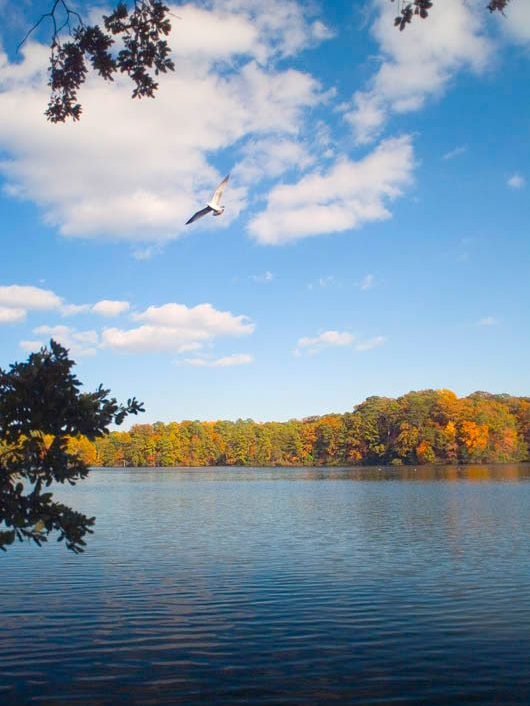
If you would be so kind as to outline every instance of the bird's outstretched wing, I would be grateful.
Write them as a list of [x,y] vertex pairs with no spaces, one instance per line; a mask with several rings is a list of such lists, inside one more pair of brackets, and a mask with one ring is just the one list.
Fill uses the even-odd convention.
[[228,174],[219,185],[215,191],[211,200],[211,203],[215,206],[219,206],[222,195],[230,177],[230,174]]
[[208,206],[206,206],[206,207],[196,212],[186,223],[186,225],[190,224],[201,218],[209,213],[213,210]]

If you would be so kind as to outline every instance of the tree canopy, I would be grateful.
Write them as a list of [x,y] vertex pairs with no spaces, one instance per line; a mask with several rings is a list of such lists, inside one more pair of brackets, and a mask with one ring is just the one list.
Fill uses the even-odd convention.
[[81,438],[71,439],[71,446],[92,466],[199,466],[232,465],[248,466],[331,465],[412,465],[437,463],[451,464],[515,462],[529,460],[530,432],[530,398],[479,392],[459,399],[451,390],[411,391],[397,399],[375,396],[369,397],[350,412],[288,421],[259,423],[250,420],[198,422],[190,421],[135,425],[128,431],[116,431],[91,443]]
[[81,384],[71,370],[75,364],[68,356],[68,351],[52,340],[49,347],[30,355],[27,362],[13,364],[8,371],[0,370],[0,550],[17,540],[29,539],[40,545],[52,533],[57,533],[58,542],[64,540],[67,548],[77,553],[83,551],[85,534],[91,533],[95,520],[53,499],[53,493],[47,489],[54,483],[74,485],[88,475],[89,467],[80,455],[69,446],[69,441],[81,435],[89,443],[107,434],[111,423],[120,425],[127,415],[143,411],[142,405],[134,397],[121,406],[101,385],[94,393],[80,393]]

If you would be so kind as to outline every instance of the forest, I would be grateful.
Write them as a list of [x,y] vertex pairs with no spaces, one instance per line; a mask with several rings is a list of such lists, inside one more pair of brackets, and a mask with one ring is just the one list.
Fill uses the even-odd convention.
[[70,452],[77,453],[88,465],[106,467],[242,466],[383,465],[493,463],[529,461],[530,435],[530,398],[479,392],[460,398],[449,389],[410,392],[396,399],[374,396],[355,406],[351,412],[279,422],[258,423],[248,419],[233,421],[189,421],[133,425],[129,431],[115,431],[91,442],[82,437],[69,439]]

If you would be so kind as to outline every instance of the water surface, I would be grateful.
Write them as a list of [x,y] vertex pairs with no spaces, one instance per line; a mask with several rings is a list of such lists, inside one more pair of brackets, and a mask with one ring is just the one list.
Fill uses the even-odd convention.
[[522,465],[388,469],[179,469],[96,470],[77,488],[61,490],[61,498],[98,519],[86,553],[76,557],[54,542],[43,548],[19,544],[0,557],[0,703],[10,706],[29,704],[179,704],[311,706],[333,704],[503,705],[530,703],[530,467]]

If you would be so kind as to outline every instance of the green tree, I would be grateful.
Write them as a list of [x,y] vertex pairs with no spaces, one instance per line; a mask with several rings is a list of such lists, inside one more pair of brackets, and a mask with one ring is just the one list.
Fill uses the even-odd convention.
[[30,355],[27,362],[13,364],[7,372],[0,369],[0,549],[18,540],[31,539],[39,545],[55,532],[59,541],[64,540],[67,548],[76,553],[83,551],[85,534],[91,533],[95,520],[53,499],[53,492],[48,490],[53,483],[74,485],[88,475],[89,467],[78,453],[68,449],[69,440],[80,435],[91,441],[108,433],[109,424],[121,424],[127,415],[142,412],[144,407],[134,398],[128,400],[126,405],[119,405],[114,398],[109,397],[109,390],[100,387],[93,393],[80,393],[81,384],[72,372],[75,362],[69,359],[67,350],[52,340],[49,347]]

